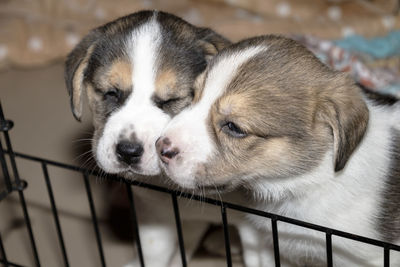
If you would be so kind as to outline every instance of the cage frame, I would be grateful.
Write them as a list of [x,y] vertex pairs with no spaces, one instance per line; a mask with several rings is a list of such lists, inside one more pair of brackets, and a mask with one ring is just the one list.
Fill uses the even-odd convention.
[[[325,233],[326,247],[326,257],[327,267],[333,267],[332,237],[336,236],[383,248],[383,267],[390,267],[390,250],[400,252],[400,246],[390,243],[338,230],[280,215],[214,199],[137,181],[125,179],[116,175],[102,175],[106,180],[123,183],[126,187],[129,203],[132,222],[132,228],[135,238],[137,253],[141,267],[146,266],[144,261],[138,226],[132,186],[145,188],[170,195],[173,208],[182,266],[186,267],[188,264],[186,259],[181,220],[178,201],[178,197],[191,199],[220,207],[221,219],[223,228],[226,260],[226,266],[231,267],[232,263],[227,214],[229,210],[233,210],[266,218],[271,220],[272,235],[275,263],[275,267],[280,267],[279,238],[278,221]],[[33,266],[38,267],[42,266],[40,260],[27,205],[23,191],[28,187],[27,182],[20,178],[15,158],[20,158],[41,164],[43,174],[50,202],[52,214],[63,259],[64,266],[69,267],[70,265],[56,203],[49,173],[48,165],[81,173],[87,195],[97,247],[102,267],[107,267],[95,206],[89,181],[89,176],[100,176],[100,173],[95,170],[71,165],[18,152],[13,150],[9,132],[13,127],[14,123],[10,120],[5,119],[0,101],[0,131],[4,135],[5,147],[0,137],[0,163],[4,179],[5,189],[0,194],[0,202],[14,192],[17,192],[25,223],[28,234],[34,260]],[[0,232],[0,264],[7,267],[27,267],[8,260],[5,246]],[[7,165],[7,157],[10,163]]]

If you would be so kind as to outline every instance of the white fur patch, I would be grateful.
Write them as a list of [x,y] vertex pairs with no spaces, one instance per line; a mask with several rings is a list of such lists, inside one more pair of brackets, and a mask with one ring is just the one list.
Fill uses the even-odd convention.
[[131,38],[126,43],[126,49],[130,56],[132,67],[132,82],[133,86],[131,95],[127,99],[123,106],[117,111],[112,114],[105,125],[103,133],[99,141],[96,153],[98,163],[107,173],[117,173],[129,170],[129,167],[125,167],[119,164],[116,155],[115,147],[122,137],[128,139],[133,133],[136,139],[142,143],[144,148],[144,153],[139,164],[139,170],[134,170],[135,173],[139,173],[145,175],[157,175],[160,171],[157,160],[157,156],[154,144],[162,130],[169,120],[169,116],[152,103],[151,98],[155,90],[155,76],[157,69],[157,59],[161,43],[161,29],[154,16],[151,20],[132,32]]
[[235,76],[240,66],[260,52],[266,49],[265,47],[251,47],[238,53],[229,55],[216,63],[209,71],[203,91],[202,97],[198,103],[190,108],[181,112],[168,125],[162,136],[169,138],[174,146],[178,147],[180,152],[176,159],[170,162],[166,170],[167,174],[179,184],[185,187],[191,187],[195,186],[194,175],[198,164],[206,161],[212,154],[215,148],[207,128],[207,120],[211,107],[220,96],[225,92],[226,88]]

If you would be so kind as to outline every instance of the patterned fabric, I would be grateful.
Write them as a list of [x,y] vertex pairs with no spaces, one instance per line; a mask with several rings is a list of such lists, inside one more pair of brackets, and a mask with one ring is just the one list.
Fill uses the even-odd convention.
[[[397,60],[397,64],[391,64],[393,60],[390,59],[386,62],[389,64],[384,64],[385,57],[383,55],[379,65],[375,64],[374,61],[369,54],[361,49],[355,49],[355,46],[348,47],[343,40],[336,42],[325,40],[310,36],[292,36],[293,38],[302,43],[315,54],[323,62],[329,66],[337,70],[347,72],[359,83],[368,88],[374,91],[400,98],[400,69],[399,60]],[[388,42],[393,41],[391,38],[394,34],[390,34],[386,37]],[[369,40],[372,46],[376,45],[373,40]],[[397,50],[392,52],[397,55],[400,51]],[[362,44],[365,49],[367,40]],[[386,38],[380,38],[381,42]],[[345,49],[341,47],[341,46],[347,47]],[[384,41],[383,47],[386,43]]]
[[[157,9],[173,13],[196,25],[210,27],[234,41],[256,35],[267,34],[304,35],[304,41],[315,46],[314,50],[320,53],[320,57],[330,61],[336,68],[350,71],[360,81],[385,92],[394,92],[398,95],[398,84],[399,56],[394,54],[386,58],[370,56],[370,52],[381,54],[386,52],[378,44],[377,48],[372,47],[369,52],[360,49],[361,53],[350,49],[354,44],[350,40],[357,44],[361,41],[350,39],[346,41],[349,47],[345,47],[339,43],[331,43],[325,40],[336,40],[356,34],[366,37],[375,37],[385,35],[392,31],[400,28],[399,0],[223,0],[57,0],[13,0],[11,1],[0,1],[0,70],[10,67],[33,67],[50,63],[56,60],[63,60],[65,56],[89,30],[121,16],[144,9]],[[386,43],[386,48],[390,49],[390,43]],[[337,46],[350,50],[347,52]],[[392,37],[396,40],[396,34]]]
[[383,37],[369,38],[369,39],[362,36],[356,35],[349,36],[341,40],[335,41],[335,44],[344,49],[354,53],[358,53],[374,59],[383,59],[391,57],[400,57],[400,31],[394,31]]
[[111,0],[13,0],[11,1],[0,1],[0,69],[10,66],[35,66],[45,64],[58,59],[62,59],[75,44],[91,29],[115,18],[143,9],[155,9],[168,11],[182,17],[190,22],[198,25],[211,27],[233,40],[238,40],[243,38],[267,33],[290,34],[308,34],[327,39],[338,39],[353,33],[371,37],[384,34],[393,29],[400,29],[400,17],[398,13],[399,4],[397,0],[268,0]]

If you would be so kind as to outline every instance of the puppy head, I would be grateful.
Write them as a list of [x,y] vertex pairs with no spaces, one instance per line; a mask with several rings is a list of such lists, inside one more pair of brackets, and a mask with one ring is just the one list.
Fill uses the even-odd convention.
[[229,44],[227,40],[208,29],[195,27],[175,16],[163,12],[143,11],[116,20],[91,31],[76,47],[69,55],[66,62],[65,79],[71,99],[72,110],[76,119],[80,120],[82,113],[82,97],[86,92],[92,110],[95,129],[93,145],[93,153],[100,167],[109,173],[154,175],[160,173],[154,144],[161,131],[168,121],[191,102],[194,94],[192,85],[195,79],[206,67],[207,61],[223,47]]
[[332,172],[341,170],[363,136],[368,122],[368,110],[357,87],[344,75],[329,69],[302,46],[291,40],[282,37],[266,36],[243,41],[224,50],[211,61],[202,81],[198,83],[200,87],[195,97],[194,104],[174,118],[168,125],[156,145],[162,166],[168,176],[181,186],[194,189],[199,186],[217,186],[232,187],[238,184],[246,184],[255,179],[285,179],[309,172],[317,166],[328,151],[333,151]]

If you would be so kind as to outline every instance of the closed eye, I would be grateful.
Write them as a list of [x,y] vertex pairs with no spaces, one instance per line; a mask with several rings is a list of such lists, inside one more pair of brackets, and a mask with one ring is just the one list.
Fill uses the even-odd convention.
[[229,121],[222,123],[221,128],[222,132],[223,132],[228,135],[235,138],[243,138],[249,135],[236,124],[230,121]]
[[98,95],[102,96],[103,100],[109,102],[117,102],[121,99],[123,94],[122,91],[117,88],[111,88],[104,91],[100,89],[95,89],[95,91]]
[[122,95],[120,90],[115,88],[112,88],[103,93],[103,97],[105,100],[109,100],[117,102],[121,97],[121,95]]
[[172,98],[165,100],[162,99],[157,97],[154,97],[153,100],[157,107],[160,107],[158,108],[162,109],[168,105],[169,105],[182,99],[181,97]]

